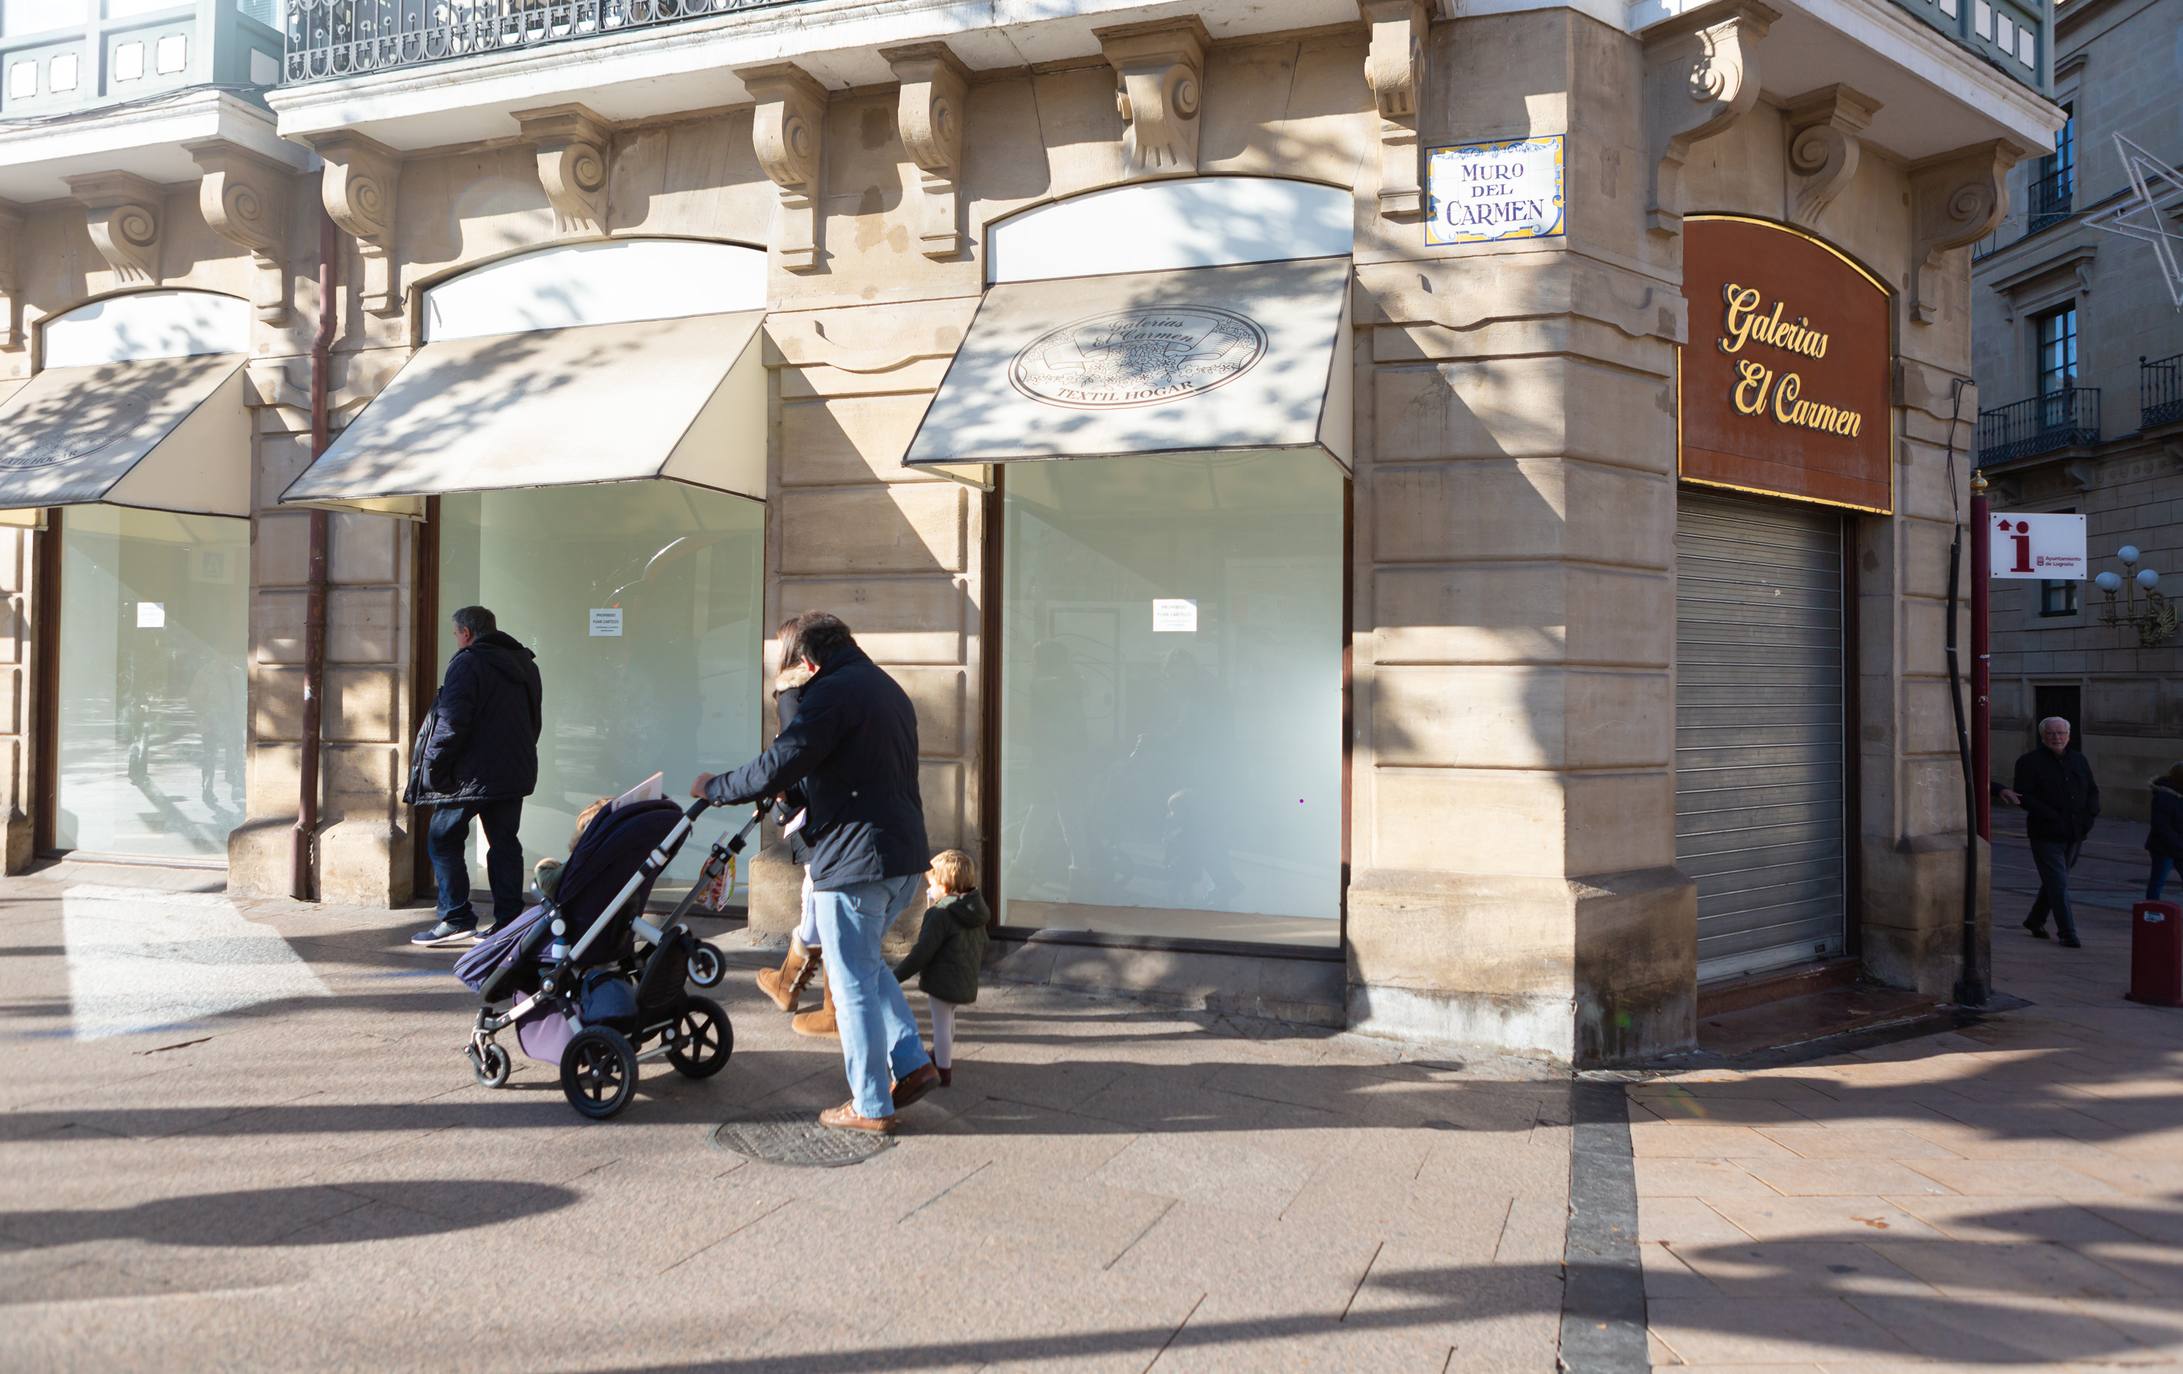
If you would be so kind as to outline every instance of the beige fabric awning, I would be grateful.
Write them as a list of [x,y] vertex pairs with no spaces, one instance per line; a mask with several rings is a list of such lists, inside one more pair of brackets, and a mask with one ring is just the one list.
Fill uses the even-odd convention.
[[766,398],[759,311],[574,327],[427,343],[280,499],[281,503],[346,507],[421,518],[425,496],[666,478],[763,501],[766,493]]
[[1007,461],[1317,448],[1347,469],[1351,443],[1350,258],[1337,257],[1079,278],[1002,283],[990,288],[907,452],[906,466],[976,471],[982,465]]
[[202,355],[51,369],[40,372],[0,399],[0,511],[25,513],[5,523],[27,523],[41,508],[98,503],[180,513],[247,517],[251,512],[251,441],[241,355]]

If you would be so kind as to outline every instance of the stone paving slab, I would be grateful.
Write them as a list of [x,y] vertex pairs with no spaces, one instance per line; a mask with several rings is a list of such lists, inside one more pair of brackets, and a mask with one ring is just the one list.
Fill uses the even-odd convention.
[[[550,1067],[520,1060],[507,1090],[478,1089],[460,1052],[475,1003],[448,974],[449,954],[406,947],[417,913],[222,900],[206,875],[67,864],[0,884],[0,1021],[12,1072],[0,1076],[0,1369],[15,1370],[839,1370],[1554,1369],[1569,1168],[1567,1074],[1527,1061],[1428,1054],[1388,1042],[998,985],[962,1016],[956,1084],[908,1110],[897,1147],[852,1168],[779,1167],[716,1150],[708,1133],[732,1109],[817,1111],[846,1097],[835,1047],[796,1036],[749,982],[762,956],[739,950],[722,996],[738,1041],[728,1070],[702,1084],[646,1064],[637,1101],[614,1123],[584,1123],[566,1107]],[[208,943],[160,942],[162,912],[181,908]],[[242,971],[250,959],[283,971],[260,988]],[[68,916],[69,884],[105,889]],[[72,958],[70,919],[95,947]],[[134,939],[170,960],[135,957]]]
[[2183,1351],[2183,1010],[2139,1007],[2120,998],[2127,983],[2127,903],[2142,876],[2143,855],[2118,842],[2094,842],[2078,870],[2084,950],[2029,939],[2016,925],[2037,884],[2021,840],[2004,837],[1995,845],[1995,985],[2033,1005],[1962,1029],[1762,1071],[1711,1070],[1653,1078],[1629,1090],[1653,1363],[1657,1368],[1809,1374],[2172,1368]]

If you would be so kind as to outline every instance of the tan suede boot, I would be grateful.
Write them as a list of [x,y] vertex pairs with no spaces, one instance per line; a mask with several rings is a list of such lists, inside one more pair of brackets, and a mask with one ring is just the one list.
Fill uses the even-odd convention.
[[797,1034],[818,1038],[840,1038],[830,985],[824,988],[821,1009],[800,1014],[793,1018],[792,1028]]
[[759,987],[784,1013],[794,1013],[801,993],[820,966],[818,954],[792,938],[790,948],[779,970],[767,969],[758,973],[756,980]]

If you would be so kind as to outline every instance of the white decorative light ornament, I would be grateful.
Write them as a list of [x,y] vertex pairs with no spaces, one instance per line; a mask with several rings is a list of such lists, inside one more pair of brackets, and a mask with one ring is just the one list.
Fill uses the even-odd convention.
[[2120,591],[2123,585],[2122,578],[2117,573],[2110,571],[2103,571],[2094,578],[2095,583],[2101,590],[2112,594]]
[[2158,586],[2159,578],[2158,572],[2150,568],[2140,569],[2136,576],[2136,581],[2139,587],[2147,590],[2151,590]]
[[2183,237],[2170,227],[2159,202],[2162,197],[2183,194],[2183,181],[2171,167],[2119,133],[2114,138],[2132,192],[2115,206],[2087,217],[2085,222],[2092,227],[2150,244],[2173,305],[2183,311],[2183,265],[2179,265],[2178,242]]
[[2135,566],[2140,558],[2140,550],[2134,545],[2124,545],[2117,551],[2117,558],[2126,566]]

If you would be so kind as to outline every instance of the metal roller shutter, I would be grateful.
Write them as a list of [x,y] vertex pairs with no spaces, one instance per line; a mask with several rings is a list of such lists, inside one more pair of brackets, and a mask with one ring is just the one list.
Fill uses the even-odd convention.
[[1677,539],[1676,822],[1678,864],[1698,885],[1698,974],[1701,981],[1735,976],[1838,954],[1844,947],[1846,877],[1845,706],[1841,519],[1833,512],[1683,491],[1679,498]]

